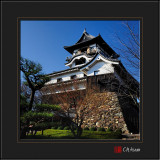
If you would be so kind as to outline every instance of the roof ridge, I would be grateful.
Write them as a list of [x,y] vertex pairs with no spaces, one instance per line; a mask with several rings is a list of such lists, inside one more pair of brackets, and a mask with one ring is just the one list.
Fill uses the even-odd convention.
[[80,67],[76,67],[72,68],[69,68],[64,70],[53,72],[45,75],[50,76],[51,76],[51,75],[59,73],[64,72],[71,70],[78,70],[79,68]]

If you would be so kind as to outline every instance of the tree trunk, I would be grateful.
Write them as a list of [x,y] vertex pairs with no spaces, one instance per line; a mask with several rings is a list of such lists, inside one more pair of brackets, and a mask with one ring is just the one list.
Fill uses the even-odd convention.
[[35,136],[37,132],[37,130],[35,130],[34,135]]
[[77,138],[80,138],[82,134],[82,129],[80,125],[77,130]]
[[32,90],[30,98],[29,110],[33,109],[32,108],[33,102],[34,100],[35,90]]
[[76,137],[75,130],[73,126],[71,126],[73,125],[69,123],[69,125],[68,125],[74,137]]

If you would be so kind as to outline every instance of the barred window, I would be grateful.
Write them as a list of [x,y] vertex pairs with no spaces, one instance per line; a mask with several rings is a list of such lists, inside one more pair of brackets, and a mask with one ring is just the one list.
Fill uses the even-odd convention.
[[57,81],[58,82],[62,82],[62,78],[58,78]]
[[71,78],[71,80],[76,79],[78,77],[76,75],[72,75]]

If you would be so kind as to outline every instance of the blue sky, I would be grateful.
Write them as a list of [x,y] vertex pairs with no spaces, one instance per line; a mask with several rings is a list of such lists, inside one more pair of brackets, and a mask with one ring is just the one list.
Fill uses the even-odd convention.
[[[65,46],[69,46],[74,44],[78,41],[82,34],[85,28],[90,35],[96,36],[100,33],[102,37],[106,42],[108,44],[119,54],[119,50],[115,49],[121,47],[119,41],[116,36],[116,33],[122,40],[127,40],[127,35],[126,29],[124,26],[124,21],[108,21],[110,20],[100,21],[62,21],[48,20],[44,21],[40,20],[35,21],[35,20],[30,21],[22,20],[21,23],[21,57],[29,59],[41,64],[43,68],[43,72],[47,74],[52,72],[57,71],[63,70],[69,68],[64,65],[67,56],[72,55],[66,51],[63,47]],[[134,26],[135,31],[139,34],[140,26],[139,21],[129,21],[129,25]],[[126,61],[121,57],[122,63]]]

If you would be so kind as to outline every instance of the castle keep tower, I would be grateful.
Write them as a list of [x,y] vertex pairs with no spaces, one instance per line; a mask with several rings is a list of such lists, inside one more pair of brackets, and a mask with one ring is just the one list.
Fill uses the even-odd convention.
[[[48,88],[52,86],[57,86],[61,84],[65,84],[69,86],[67,92],[74,91],[74,87],[73,87],[71,82],[76,79],[79,86],[79,90],[85,91],[89,87],[94,85],[98,87],[101,96],[110,96],[111,100],[106,102],[103,107],[102,105],[99,113],[90,117],[86,117],[83,126],[86,127],[98,127],[111,128],[115,129],[117,128],[121,128],[123,132],[128,133],[126,132],[139,133],[139,105],[137,99],[139,96],[139,84],[127,71],[121,62],[118,58],[119,56],[103,39],[100,34],[95,37],[87,33],[85,29],[82,35],[78,41],[73,45],[69,46],[65,46],[64,49],[69,52],[72,56],[67,57],[65,65],[69,67],[69,69],[64,70],[52,73],[47,75],[52,79],[47,83],[46,82],[45,88]],[[43,97],[44,95],[44,101],[50,96],[50,103],[54,103],[54,94],[60,94],[63,92],[59,89],[55,91],[45,91]]]

